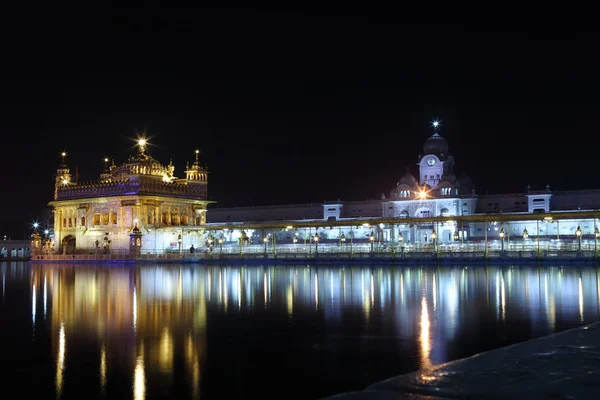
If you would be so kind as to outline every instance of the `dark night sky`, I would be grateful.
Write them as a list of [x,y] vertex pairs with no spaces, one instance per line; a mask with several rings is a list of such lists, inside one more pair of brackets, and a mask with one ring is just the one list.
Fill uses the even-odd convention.
[[33,16],[25,23],[9,25],[10,39],[2,50],[0,132],[2,140],[0,229],[21,237],[25,224],[40,216],[50,198],[59,151],[67,149],[72,170],[78,164],[81,180],[97,179],[104,155],[123,161],[131,151],[136,130],[146,129],[153,145],[151,155],[167,164],[172,157],[179,177],[198,146],[210,169],[209,197],[224,206],[376,198],[390,190],[408,166],[414,173],[423,142],[432,132],[428,124],[436,116],[443,121],[442,135],[448,140],[459,173],[466,172],[475,182],[478,193],[523,191],[526,185],[550,185],[554,189],[600,188],[596,180],[598,96],[597,34],[540,25],[527,25],[527,31],[514,24],[488,23],[482,26],[451,24],[405,25],[383,12],[346,11],[343,15],[321,12],[209,9],[195,12],[94,13],[77,18]]

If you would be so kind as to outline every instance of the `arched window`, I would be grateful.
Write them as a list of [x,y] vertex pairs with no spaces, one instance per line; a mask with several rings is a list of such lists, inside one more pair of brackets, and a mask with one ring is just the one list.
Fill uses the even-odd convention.
[[450,213],[448,209],[448,208],[443,207],[440,211],[441,216],[449,216],[450,214]]
[[407,210],[404,210],[400,212],[400,217],[404,218],[408,218],[408,214],[409,215]]

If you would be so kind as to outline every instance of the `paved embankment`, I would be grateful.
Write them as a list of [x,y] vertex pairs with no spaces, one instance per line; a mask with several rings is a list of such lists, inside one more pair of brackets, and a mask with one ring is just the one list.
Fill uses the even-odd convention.
[[600,399],[600,322],[591,325],[574,329],[483,353],[467,358],[439,365],[430,370],[416,372],[389,379],[367,387],[364,391],[345,393],[326,398],[329,400],[357,400],[367,399],[380,400],[421,399],[425,400],[456,399]]

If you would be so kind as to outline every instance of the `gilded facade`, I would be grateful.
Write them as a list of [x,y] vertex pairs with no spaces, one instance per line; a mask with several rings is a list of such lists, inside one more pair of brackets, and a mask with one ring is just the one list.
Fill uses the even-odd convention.
[[107,252],[129,252],[131,243],[130,236],[133,231],[142,234],[142,247],[145,252],[179,251],[202,245],[203,226],[206,222],[207,194],[208,170],[199,161],[199,150],[195,150],[195,161],[186,167],[185,178],[176,178],[173,162],[165,166],[148,154],[146,140],[139,139],[137,153],[119,166],[105,158],[105,169],[96,182],[75,182],[66,163],[66,153],[62,153],[62,162],[56,173],[54,199],[50,204],[54,213],[54,240],[51,251],[67,254],[90,251]]

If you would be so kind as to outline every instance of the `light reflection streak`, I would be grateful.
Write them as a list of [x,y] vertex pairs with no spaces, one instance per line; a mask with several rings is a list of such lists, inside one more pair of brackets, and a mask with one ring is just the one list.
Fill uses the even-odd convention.
[[107,370],[106,361],[106,348],[104,344],[103,344],[101,348],[100,367],[100,386],[102,391],[105,392],[106,390],[106,374]]
[[436,313],[437,309],[437,295],[436,280],[436,276],[434,272],[432,279],[432,283],[433,303],[433,312]]
[[579,307],[580,321],[583,322],[584,320],[584,307],[583,290],[583,286],[581,277],[579,277],[578,284],[578,299]]
[[263,274],[263,278],[264,296],[264,300],[265,308],[267,305],[267,277],[266,270]]
[[43,296],[43,309],[44,319],[46,318],[47,312],[47,277],[48,276],[44,275],[44,279]]
[[501,276],[501,309],[502,321],[504,322],[506,318],[506,299],[505,282],[503,274]]
[[145,398],[146,387],[145,382],[145,372],[143,355],[136,357],[136,360],[134,373],[133,396],[134,400],[141,400]]
[[287,309],[288,316],[292,316],[293,312],[293,292],[291,284],[288,284],[286,297]]
[[318,278],[318,274],[319,273],[315,272],[315,276],[314,280],[315,284],[315,309],[318,310],[319,302],[319,291]]
[[135,333],[137,326],[137,302],[136,287],[134,284],[133,289],[132,301],[133,325],[133,329]]
[[430,324],[426,297],[425,294],[422,298],[421,302],[420,339],[421,364],[421,368],[426,370],[431,368],[432,364],[430,358],[431,343],[430,342]]
[[33,326],[35,326],[36,314],[36,286],[37,285],[33,284],[32,289],[32,320]]
[[370,303],[371,307],[374,307],[374,278],[372,273],[371,272],[370,281]]
[[62,321],[60,322],[59,337],[58,351],[57,360],[56,375],[55,382],[56,386],[57,398],[61,396],[63,384],[63,376],[65,364],[66,342],[64,322]]
[[218,282],[219,290],[219,296],[218,301],[219,305],[221,305],[223,301],[223,287],[222,276],[222,272],[220,269],[219,274],[219,284]]
[[224,311],[227,312],[228,308],[228,294],[227,275],[227,270],[226,268],[223,274],[224,275],[223,284],[223,303]]
[[241,270],[238,271],[237,284],[237,293],[238,305],[238,309],[241,310],[242,289],[241,274]]
[[165,327],[161,336],[159,348],[159,367],[162,373],[171,373],[172,369],[173,361],[173,341],[167,327]]

